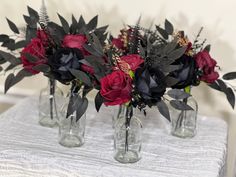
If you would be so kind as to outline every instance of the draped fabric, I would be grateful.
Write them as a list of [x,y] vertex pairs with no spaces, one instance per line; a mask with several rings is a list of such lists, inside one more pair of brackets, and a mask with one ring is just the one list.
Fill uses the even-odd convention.
[[86,128],[85,143],[82,147],[76,148],[67,148],[63,147],[58,144],[58,128],[51,129],[43,127],[38,124],[38,120],[37,97],[31,97],[24,100],[0,116],[0,176],[5,177],[106,177],[225,177],[227,148],[227,125],[223,120],[210,118],[202,116],[198,117],[198,135],[192,139],[182,139],[175,137],[169,135],[166,129],[166,124],[155,111],[151,112],[147,117],[142,119],[143,125],[143,136],[142,159],[136,163],[132,164],[121,164],[113,159],[113,131],[111,123],[112,121],[112,108],[102,107],[100,113],[96,113],[94,109],[94,103],[89,103],[87,114],[87,123]]

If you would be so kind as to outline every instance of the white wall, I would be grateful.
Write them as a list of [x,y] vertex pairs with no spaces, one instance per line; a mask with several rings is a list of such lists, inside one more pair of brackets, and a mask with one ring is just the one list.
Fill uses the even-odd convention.
[[[82,13],[87,20],[96,14],[100,14],[99,23],[102,25],[109,23],[110,27],[109,30],[114,33],[118,33],[119,29],[126,23],[134,24],[139,16],[142,15],[143,25],[149,25],[151,21],[161,24],[167,18],[174,23],[177,28],[184,30],[188,33],[190,38],[194,38],[200,27],[204,26],[203,38],[207,38],[208,42],[212,44],[212,55],[218,62],[224,72],[236,70],[236,39],[235,35],[236,29],[236,25],[235,21],[236,15],[236,0],[182,0],[178,1],[170,0],[88,0],[47,0],[46,2],[51,19],[59,22],[55,12],[58,12],[69,19],[72,12],[78,17]],[[213,116],[223,117],[229,124],[230,129],[229,144],[228,177],[233,177],[233,168],[235,153],[236,141],[235,137],[236,133],[235,129],[236,125],[235,114],[230,108],[224,97],[216,92],[203,85],[194,89],[193,92],[199,104],[200,113]],[[0,19],[1,33],[10,33],[5,18],[6,16],[11,19],[19,25],[24,23],[21,14],[27,14],[26,4],[38,10],[42,1],[39,0],[16,0],[12,1],[6,0],[1,0],[0,13]],[[20,89],[25,89],[31,93],[41,88],[46,84],[46,80],[37,75],[37,79],[33,78],[27,79],[16,86],[11,92],[16,92]],[[3,78],[0,78],[0,90],[3,90]]]

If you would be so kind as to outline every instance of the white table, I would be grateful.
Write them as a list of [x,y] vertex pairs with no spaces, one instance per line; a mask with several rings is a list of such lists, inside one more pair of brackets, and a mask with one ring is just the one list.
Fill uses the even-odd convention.
[[67,148],[60,146],[57,142],[57,138],[58,130],[42,127],[38,125],[38,120],[37,101],[36,97],[32,97],[26,99],[4,113],[0,118],[0,177],[100,177],[224,177],[226,165],[227,143],[227,126],[225,122],[219,119],[215,119],[203,117],[199,117],[198,122],[198,135],[192,139],[180,139],[169,135],[165,129],[157,128],[163,126],[163,121],[161,121],[155,113],[156,117],[152,116],[144,120],[143,138],[142,158],[139,162],[132,164],[121,164],[113,159],[113,143],[112,136],[113,132],[111,124],[111,117],[112,111],[108,108],[103,108],[98,115],[93,108],[93,103],[90,103],[87,115],[86,138],[86,142],[81,148]]

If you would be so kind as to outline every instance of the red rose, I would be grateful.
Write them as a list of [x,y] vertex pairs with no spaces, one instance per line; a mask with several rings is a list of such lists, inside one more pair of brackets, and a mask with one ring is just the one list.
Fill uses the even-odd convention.
[[199,79],[208,83],[212,83],[216,80],[217,80],[219,76],[218,72],[215,71],[215,68],[217,63],[210,55],[208,51],[203,51],[196,54],[195,59],[198,69],[199,68],[203,71],[203,75]]
[[45,44],[45,46],[48,45],[48,37],[45,31],[43,30],[37,30],[37,38],[41,40],[44,46]]
[[120,39],[122,38],[113,38],[112,40],[112,44],[119,49],[123,50],[124,48],[124,42]]
[[127,102],[131,100],[132,82],[131,78],[128,75],[121,71],[115,71],[110,74],[106,76],[101,79],[101,88],[100,92],[101,96],[105,99],[105,103],[104,103],[106,106],[111,105],[120,105]]
[[131,54],[129,55],[123,56],[120,58],[123,62],[124,61],[129,64],[131,70],[134,71],[138,68],[139,68],[139,67],[144,61],[140,56],[140,55],[135,54]]
[[[22,50],[21,56],[21,60],[24,68],[30,72],[34,74],[40,73],[39,72],[32,69],[33,67],[46,62],[45,57],[45,49],[41,40],[37,38],[33,38],[29,44]],[[32,62],[28,61],[24,54],[24,53],[28,53],[33,56],[37,58],[39,60],[35,62]]]
[[87,41],[87,39],[85,35],[66,35],[63,40],[63,46],[66,47],[73,48],[77,48],[81,50],[84,55],[89,55],[89,52],[86,51],[83,46]]

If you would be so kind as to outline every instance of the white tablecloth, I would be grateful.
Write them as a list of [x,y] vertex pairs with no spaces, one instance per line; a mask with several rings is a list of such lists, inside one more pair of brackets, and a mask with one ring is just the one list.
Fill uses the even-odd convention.
[[192,139],[181,139],[169,135],[165,129],[157,128],[163,126],[163,121],[154,113],[155,116],[150,116],[143,121],[143,139],[142,158],[139,162],[132,164],[121,164],[113,159],[113,141],[112,136],[113,132],[111,124],[111,118],[112,110],[104,107],[98,115],[93,108],[93,103],[90,103],[87,115],[86,138],[86,142],[82,147],[76,148],[66,148],[59,145],[57,141],[58,130],[42,127],[38,125],[38,120],[37,101],[36,97],[31,97],[26,99],[9,110],[0,117],[0,176],[3,177],[99,177],[224,177],[225,173],[227,148],[227,126],[225,122],[219,119],[215,119],[203,117],[199,117],[198,122],[198,135]]

